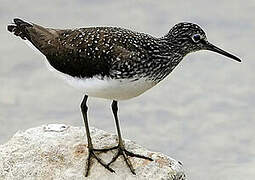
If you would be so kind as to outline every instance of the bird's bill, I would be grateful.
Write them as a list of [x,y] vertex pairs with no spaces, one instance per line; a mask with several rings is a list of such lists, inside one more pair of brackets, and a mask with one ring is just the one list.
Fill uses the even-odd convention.
[[239,62],[242,62],[240,61],[242,60],[237,57],[223,50],[208,42],[206,44],[206,48],[204,49],[208,50],[213,51],[217,53],[221,54],[225,56],[235,60]]

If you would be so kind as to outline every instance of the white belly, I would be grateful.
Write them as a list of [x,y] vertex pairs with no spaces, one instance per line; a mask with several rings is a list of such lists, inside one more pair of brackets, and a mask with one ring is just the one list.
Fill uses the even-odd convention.
[[46,63],[49,69],[55,73],[60,77],[67,81],[70,85],[80,90],[85,94],[89,96],[102,98],[114,100],[124,100],[132,98],[138,96],[147,90],[151,88],[156,85],[156,82],[151,81],[147,80],[144,78],[138,79],[140,80],[126,79],[115,79],[107,78],[101,79],[100,77],[86,78],[81,78],[73,77],[71,76],[58,71],[51,66],[46,59]]
[[89,96],[97,97],[114,100],[123,100],[132,98],[137,96],[141,94],[155,85],[156,84],[152,82],[148,82],[144,79],[140,79],[135,81],[133,81],[130,79],[122,79],[116,80],[108,78],[102,80],[96,77],[95,77],[88,79],[81,79],[75,78],[68,76],[70,77],[65,77],[65,78],[69,84],[79,89]]

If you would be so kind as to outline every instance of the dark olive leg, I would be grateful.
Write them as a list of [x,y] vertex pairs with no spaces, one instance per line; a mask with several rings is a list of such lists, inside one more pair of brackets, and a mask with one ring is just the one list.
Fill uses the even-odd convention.
[[108,164],[109,165],[116,161],[119,156],[121,155],[123,156],[126,163],[132,173],[135,174],[134,168],[133,167],[128,157],[128,156],[140,158],[146,159],[151,161],[153,160],[149,157],[144,156],[137,154],[131,152],[126,150],[125,148],[121,134],[121,132],[119,122],[117,113],[118,111],[118,106],[117,101],[113,100],[112,105],[112,110],[114,117],[116,125],[118,136],[118,141],[119,141],[117,146],[116,146],[111,149],[118,149],[118,151],[117,153]]
[[98,150],[93,148],[93,146],[90,134],[88,121],[87,114],[88,108],[86,104],[88,97],[89,96],[85,95],[83,100],[81,104],[81,109],[84,121],[86,132],[88,144],[88,155],[86,167],[85,174],[86,178],[88,176],[91,164],[91,161],[93,157],[103,166],[111,172],[115,172],[114,171],[113,169],[108,166],[110,165],[105,164],[101,159],[97,157],[94,151],[98,151]]

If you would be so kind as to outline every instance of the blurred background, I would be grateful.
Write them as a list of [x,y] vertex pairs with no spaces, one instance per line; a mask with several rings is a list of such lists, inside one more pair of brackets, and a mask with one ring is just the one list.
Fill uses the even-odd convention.
[[[204,29],[211,42],[243,59],[243,63],[237,63],[223,56],[207,51],[202,51],[188,55],[178,67],[162,82],[146,93],[134,99],[120,102],[120,121],[124,137],[132,140],[153,151],[159,151],[183,162],[189,179],[196,180],[208,180],[220,179],[225,180],[254,179],[255,175],[255,112],[254,108],[255,102],[255,61],[254,57],[255,31],[255,0],[222,0],[208,1],[198,0],[194,1],[166,0],[131,0],[127,1],[113,0],[96,0],[92,1],[84,0],[46,0],[42,1],[22,0],[11,1],[1,0],[0,13],[0,137],[0,144],[7,142],[15,132],[37,126],[50,123],[63,123],[74,126],[83,126],[79,105],[83,95],[49,72],[45,65],[44,56],[35,52],[19,39],[6,31],[6,26],[15,16],[47,27],[66,28],[97,26],[118,26],[141,32],[145,32],[157,37],[165,35],[173,25],[179,22],[186,21],[197,23]],[[89,98],[89,113],[90,125],[110,132],[115,133],[115,126],[110,107],[111,102],[103,99]]]

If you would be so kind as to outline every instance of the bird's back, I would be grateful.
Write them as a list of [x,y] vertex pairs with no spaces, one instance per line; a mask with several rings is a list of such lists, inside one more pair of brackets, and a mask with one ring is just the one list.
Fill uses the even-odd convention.
[[15,27],[11,25],[9,28],[10,31],[14,31],[16,35],[20,36],[24,39],[28,39],[32,44],[44,54],[52,67],[61,72],[74,77],[84,77],[89,78],[96,75],[104,77],[105,76],[115,78],[133,78],[146,73],[141,71],[148,64],[144,62],[147,61],[151,58],[149,53],[151,49],[152,45],[158,46],[158,39],[146,34],[131,31],[126,29],[114,27],[97,27],[72,29],[61,30],[57,29],[47,28],[34,24],[27,23],[21,20],[17,19],[15,21]]

